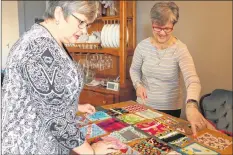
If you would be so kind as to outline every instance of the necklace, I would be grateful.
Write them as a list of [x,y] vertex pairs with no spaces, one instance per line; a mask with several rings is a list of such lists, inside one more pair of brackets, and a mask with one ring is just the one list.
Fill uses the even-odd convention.
[[159,43],[154,39],[156,38],[151,37],[150,40],[151,44],[157,48],[157,49],[162,50],[167,48],[172,45],[176,42],[176,38],[172,36],[171,36],[168,41],[163,44]]
[[165,50],[166,51],[156,51],[156,54],[159,60],[161,60],[165,55],[168,49],[167,47]]

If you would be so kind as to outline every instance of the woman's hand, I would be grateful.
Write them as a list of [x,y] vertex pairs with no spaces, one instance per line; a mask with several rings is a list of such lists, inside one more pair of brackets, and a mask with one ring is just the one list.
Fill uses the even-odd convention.
[[201,130],[205,128],[211,129],[212,130],[216,130],[203,116],[199,111],[200,110],[198,110],[196,105],[192,105],[192,103],[187,103],[186,106],[186,116],[188,121],[190,122],[193,134],[193,135],[195,138],[197,134],[197,130]]
[[99,142],[92,144],[92,148],[95,150],[95,154],[107,154],[114,153],[118,151],[116,148],[118,147],[116,146],[115,145],[110,143],[110,142],[99,141]]
[[96,110],[95,111],[95,107],[89,104],[79,104],[78,107],[78,111],[81,112],[89,114],[94,114]]
[[143,87],[145,86],[139,85],[136,90],[136,95],[142,99],[145,105],[145,100],[147,97],[146,89]]

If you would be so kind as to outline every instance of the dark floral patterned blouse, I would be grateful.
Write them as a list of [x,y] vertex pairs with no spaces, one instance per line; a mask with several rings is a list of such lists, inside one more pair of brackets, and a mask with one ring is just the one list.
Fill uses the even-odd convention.
[[11,49],[8,57],[2,91],[2,154],[69,154],[70,150],[83,144],[85,140],[84,136],[76,126],[75,121],[75,115],[80,92],[83,86],[82,72],[72,60],[66,51],[58,45],[56,41],[51,35],[47,29],[38,24],[34,24],[31,29],[24,34],[14,45]]

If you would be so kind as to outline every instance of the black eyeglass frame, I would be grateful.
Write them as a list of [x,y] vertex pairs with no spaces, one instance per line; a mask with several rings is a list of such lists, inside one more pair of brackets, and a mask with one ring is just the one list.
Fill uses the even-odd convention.
[[[75,15],[71,14],[71,15],[79,21],[79,23],[78,27],[81,29],[85,28],[89,28],[91,25],[87,23],[86,22],[81,20],[77,17]],[[83,25],[83,26],[82,27],[82,25]]]

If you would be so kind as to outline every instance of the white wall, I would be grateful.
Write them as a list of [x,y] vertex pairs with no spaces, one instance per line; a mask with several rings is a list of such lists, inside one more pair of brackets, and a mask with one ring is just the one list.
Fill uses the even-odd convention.
[[19,37],[19,32],[18,13],[18,2],[16,1],[2,1],[2,43],[2,48],[1,52],[2,52],[1,64],[1,68],[5,68],[5,65],[6,61],[9,51],[12,46],[17,40]]
[[[201,95],[208,93],[212,91],[217,88],[232,90],[232,2],[230,1],[220,2],[222,1],[194,1],[190,2],[184,1],[177,1],[176,3],[180,8],[180,17],[179,21],[175,27],[174,34],[176,36],[187,45],[194,60],[197,71],[201,81],[202,86],[202,90]],[[152,32],[149,14],[151,7],[157,2],[153,1],[137,1],[137,42],[139,42],[145,38],[151,36]]]

